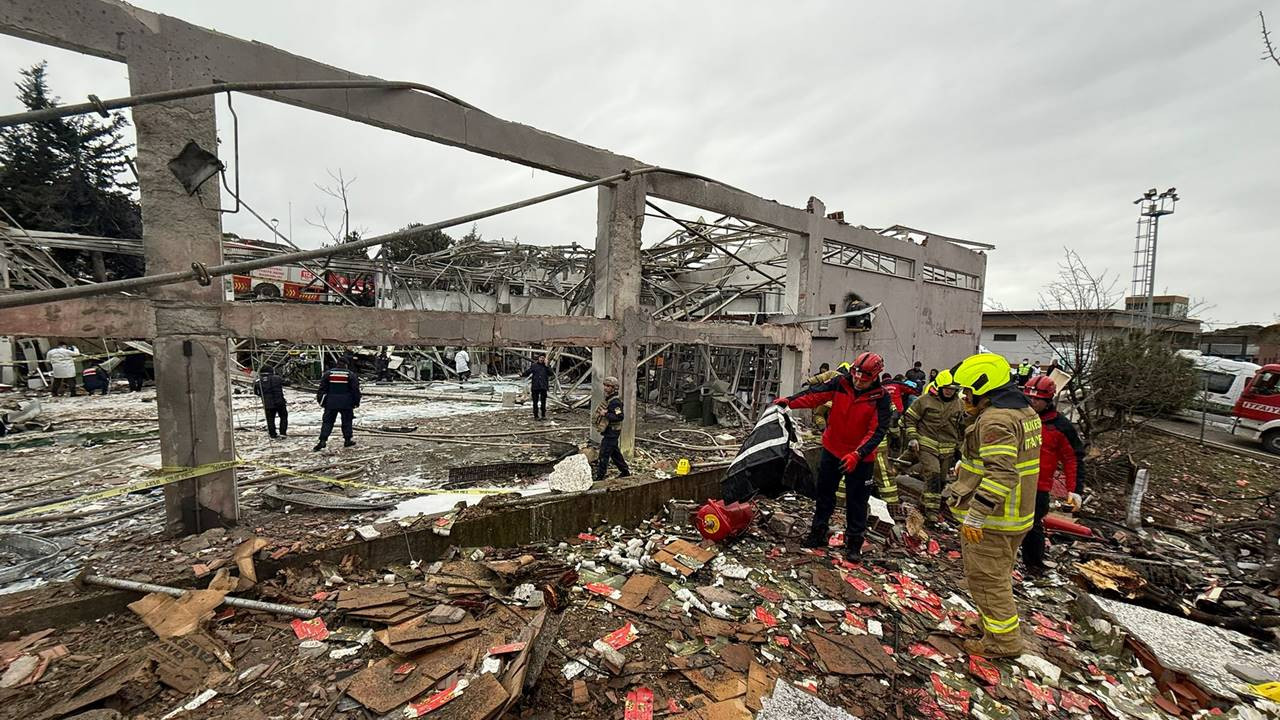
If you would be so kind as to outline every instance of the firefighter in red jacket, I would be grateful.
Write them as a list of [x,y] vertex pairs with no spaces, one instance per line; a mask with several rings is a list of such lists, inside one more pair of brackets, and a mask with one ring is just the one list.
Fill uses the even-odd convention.
[[818,472],[816,508],[810,532],[803,544],[806,548],[826,547],[828,542],[828,524],[835,507],[835,497],[841,478],[845,481],[846,505],[846,524],[845,539],[846,555],[851,559],[859,558],[867,526],[868,499],[872,492],[872,478],[878,447],[888,431],[892,408],[889,396],[880,385],[879,376],[884,366],[883,358],[874,353],[864,352],[856,358],[849,369],[833,379],[790,397],[779,398],[775,404],[801,409],[817,407],[829,401],[832,405],[822,440],[823,448]]
[[1042,440],[1037,491],[1033,526],[1021,544],[1024,565],[1030,575],[1044,574],[1045,536],[1043,521],[1049,509],[1054,478],[1060,465],[1063,471],[1069,503],[1073,511],[1079,510],[1082,503],[1084,446],[1072,423],[1056,411],[1054,400],[1057,394],[1056,384],[1046,374],[1030,377],[1022,391],[1042,420]]

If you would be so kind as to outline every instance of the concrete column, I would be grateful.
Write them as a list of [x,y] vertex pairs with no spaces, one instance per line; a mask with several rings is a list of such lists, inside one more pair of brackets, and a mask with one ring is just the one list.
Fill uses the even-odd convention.
[[[612,186],[601,186],[598,197],[598,226],[595,255],[593,309],[596,317],[620,320],[623,327],[616,342],[607,347],[592,350],[592,410],[604,400],[602,379],[613,374],[621,381],[620,394],[626,406],[620,443],[623,453],[630,457],[633,451],[638,403],[636,396],[636,370],[640,350],[636,341],[642,331],[639,304],[641,273],[641,234],[646,188],[645,179],[641,177]],[[592,429],[592,438],[599,441],[599,434]]]
[[[0,335],[0,384],[15,385],[17,376],[16,369],[13,364],[15,358],[13,337]],[[10,289],[10,274],[8,256],[0,252],[0,290],[6,291]]]
[[[825,221],[825,206],[818,198],[810,198],[807,233],[789,236],[787,248],[787,268],[784,298],[784,312],[805,317],[810,317],[819,314],[822,309],[818,307],[823,245],[823,225]],[[809,372],[809,349],[783,347],[780,382],[780,393],[785,396],[795,393]]]
[[[191,282],[151,289],[155,307],[157,333],[154,346],[162,463],[166,466],[191,467],[235,458],[228,341],[218,335],[219,306],[223,301],[223,283],[215,282],[205,288]],[[205,208],[196,197],[188,196],[166,165],[192,139],[208,152],[218,152],[213,96],[134,108],[133,119],[137,133],[137,159],[143,220],[143,239],[148,274],[190,268],[192,261],[212,265],[222,262],[220,214],[214,209],[221,203],[217,176],[207,181],[200,190]],[[165,486],[166,529],[173,534],[189,534],[238,522],[238,503],[235,470],[226,470]],[[129,58],[130,92],[143,93],[209,83],[213,78],[197,74],[191,57],[175,47],[172,53],[157,40],[155,45],[131,51]]]

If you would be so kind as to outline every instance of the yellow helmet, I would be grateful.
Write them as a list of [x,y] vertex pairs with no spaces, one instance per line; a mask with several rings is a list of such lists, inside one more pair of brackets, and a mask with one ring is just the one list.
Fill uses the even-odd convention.
[[952,368],[950,372],[954,383],[970,390],[976,396],[981,396],[1010,382],[1011,368],[1007,360],[1001,356],[993,353],[979,353],[968,357]]
[[839,364],[838,370],[848,371],[851,367],[851,363],[847,361]]
[[939,388],[954,385],[955,381],[950,369],[943,369],[938,373],[933,382],[934,385]]

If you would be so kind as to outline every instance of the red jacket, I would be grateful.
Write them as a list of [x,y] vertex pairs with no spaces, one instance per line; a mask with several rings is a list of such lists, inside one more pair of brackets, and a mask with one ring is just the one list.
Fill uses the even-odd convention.
[[1054,477],[1060,464],[1063,469],[1067,491],[1078,493],[1083,489],[1082,466],[1085,453],[1084,446],[1071,422],[1051,408],[1040,415],[1042,423],[1042,439],[1038,485],[1038,491],[1051,491]]
[[814,408],[831,401],[832,407],[827,417],[827,426],[822,439],[823,447],[839,459],[855,451],[859,453],[861,462],[874,461],[877,447],[887,431],[891,415],[891,401],[888,393],[877,382],[863,392],[855,389],[848,374],[842,373],[837,377],[790,398],[789,406],[797,409]]
[[905,411],[904,404],[904,396],[919,396],[919,391],[899,381],[892,381],[881,385],[889,396],[895,409],[900,416]]

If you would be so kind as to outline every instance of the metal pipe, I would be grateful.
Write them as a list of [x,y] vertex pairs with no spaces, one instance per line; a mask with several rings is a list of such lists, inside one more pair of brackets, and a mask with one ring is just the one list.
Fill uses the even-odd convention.
[[[163,593],[177,598],[186,594],[189,590],[147,583],[89,574],[80,579],[86,584],[142,593]],[[307,619],[315,618],[319,613],[314,610],[279,604],[226,596],[221,603],[226,606],[292,616]]]
[[355,249],[362,249],[419,234],[465,224],[562,197],[605,184],[628,180],[634,176],[659,171],[670,172],[657,167],[648,167],[627,171],[494,208],[427,225],[410,228],[354,242],[343,243],[333,246],[208,267],[195,263],[192,270],[163,273],[102,283],[12,294],[0,296],[0,309],[19,307],[123,291],[133,291],[157,286],[174,284],[200,278],[206,285],[211,278],[316,259]]
[[97,112],[105,116],[111,110],[184,99],[225,92],[272,92],[296,90],[367,89],[397,89],[422,91],[436,96],[468,109],[484,112],[473,105],[431,86],[407,81],[361,80],[335,81],[225,82],[129,96],[105,100],[90,95],[90,102],[0,116],[0,128]]

